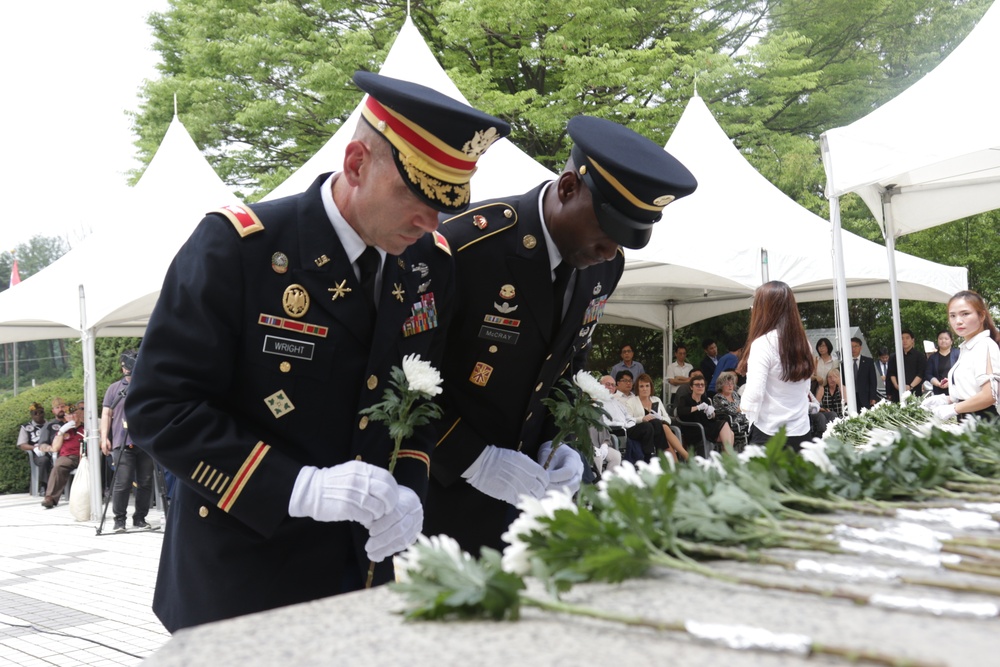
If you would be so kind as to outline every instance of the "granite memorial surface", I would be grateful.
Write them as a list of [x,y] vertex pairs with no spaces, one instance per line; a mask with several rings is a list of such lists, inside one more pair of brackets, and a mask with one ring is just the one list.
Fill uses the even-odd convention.
[[[784,549],[767,553],[799,568],[720,561],[709,562],[711,567],[724,573],[867,598],[865,605],[836,595],[824,596],[715,581],[699,575],[660,568],[620,584],[587,584],[575,586],[563,599],[579,605],[661,621],[751,626],[774,633],[797,633],[824,644],[873,652],[926,665],[982,667],[1000,664],[1000,577],[952,569],[971,558],[941,551],[939,539],[952,534],[997,540],[995,514],[981,513],[985,521],[972,528],[888,518],[841,516],[846,526],[839,536],[846,551],[838,554]],[[478,667],[518,665],[650,665],[719,666],[844,665],[846,659],[731,648],[688,635],[524,607],[520,621],[408,621],[403,618],[404,597],[384,587],[260,613],[180,631],[143,664],[153,667],[211,664],[215,667],[250,667],[260,665],[445,665],[474,664]],[[975,554],[973,560],[990,567],[991,549]],[[544,591],[531,588],[530,594],[544,596]],[[892,608],[912,604],[919,610]]]

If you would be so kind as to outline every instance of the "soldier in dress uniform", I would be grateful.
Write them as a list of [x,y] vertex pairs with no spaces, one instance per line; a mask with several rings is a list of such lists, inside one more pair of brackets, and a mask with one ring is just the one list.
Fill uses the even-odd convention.
[[180,481],[171,503],[153,607],[169,631],[332,595],[366,586],[370,561],[377,562],[374,583],[392,579],[391,555],[411,544],[420,530],[435,426],[420,430],[399,452],[394,476],[387,471],[393,446],[385,426],[358,414],[381,400],[393,367],[413,352],[439,366],[443,350],[442,322],[454,299],[453,263],[447,242],[437,232],[439,213],[457,213],[468,207],[470,179],[481,153],[510,130],[506,123],[422,86],[360,71],[353,80],[367,93],[357,131],[345,150],[343,171],[319,176],[305,193],[249,207],[232,206],[208,214],[174,259],[146,332],[125,407],[131,437]]
[[569,121],[568,131],[574,143],[568,164],[560,177],[520,196],[474,204],[464,213],[445,221],[441,228],[455,254],[458,285],[456,311],[448,332],[449,349],[443,370],[443,433],[432,458],[432,477],[426,505],[425,534],[445,533],[457,539],[466,550],[477,554],[481,546],[502,548],[501,536],[513,515],[512,505],[522,493],[539,497],[552,486],[578,487],[583,470],[581,456],[567,446],[558,448],[548,470],[542,468],[552,446],[542,444],[555,433],[542,402],[560,378],[568,378],[585,365],[594,329],[624,269],[622,248],[645,247],[665,205],[696,190],[696,180],[682,164],[651,141],[612,121],[582,116]]

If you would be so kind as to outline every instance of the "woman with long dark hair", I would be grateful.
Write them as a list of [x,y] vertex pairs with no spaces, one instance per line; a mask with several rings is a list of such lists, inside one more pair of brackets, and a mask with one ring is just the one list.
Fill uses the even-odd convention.
[[791,287],[780,281],[771,281],[757,288],[754,297],[748,335],[749,345],[744,347],[736,373],[746,375],[747,380],[742,393],[742,407],[751,422],[750,444],[764,444],[783,427],[786,431],[787,445],[797,451],[802,442],[809,440],[811,428],[808,412],[809,381],[815,371],[812,352]]
[[935,416],[943,419],[971,414],[983,417],[997,418],[997,379],[1000,372],[1000,332],[992,319],[985,300],[976,292],[968,290],[955,294],[948,303],[948,315],[949,323],[955,334],[963,339],[958,360],[952,367],[948,375],[948,395],[935,395],[925,399],[923,406],[933,409]]

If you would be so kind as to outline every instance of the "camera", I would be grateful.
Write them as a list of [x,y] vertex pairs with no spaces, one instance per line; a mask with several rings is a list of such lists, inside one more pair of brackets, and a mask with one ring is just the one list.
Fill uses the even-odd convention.
[[129,374],[131,374],[137,361],[138,353],[135,349],[131,349],[124,352],[120,355],[120,363]]

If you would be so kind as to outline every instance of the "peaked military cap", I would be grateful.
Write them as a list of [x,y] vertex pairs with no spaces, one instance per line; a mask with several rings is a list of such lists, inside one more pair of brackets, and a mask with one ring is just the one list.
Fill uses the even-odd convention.
[[578,116],[569,121],[567,130],[574,143],[571,154],[575,168],[590,190],[597,219],[603,231],[613,240],[627,248],[641,248],[648,244],[654,223],[661,218],[663,208],[677,199],[693,193],[698,185],[696,179],[683,164],[649,139],[617,123],[596,117]]
[[390,143],[397,168],[404,181],[417,196],[438,211],[458,214],[466,209],[470,201],[470,181],[476,169],[476,162],[491,144],[510,133],[510,126],[505,122],[422,85],[372,73],[359,71],[354,74],[354,82],[368,94],[362,108],[362,116],[378,133]]

